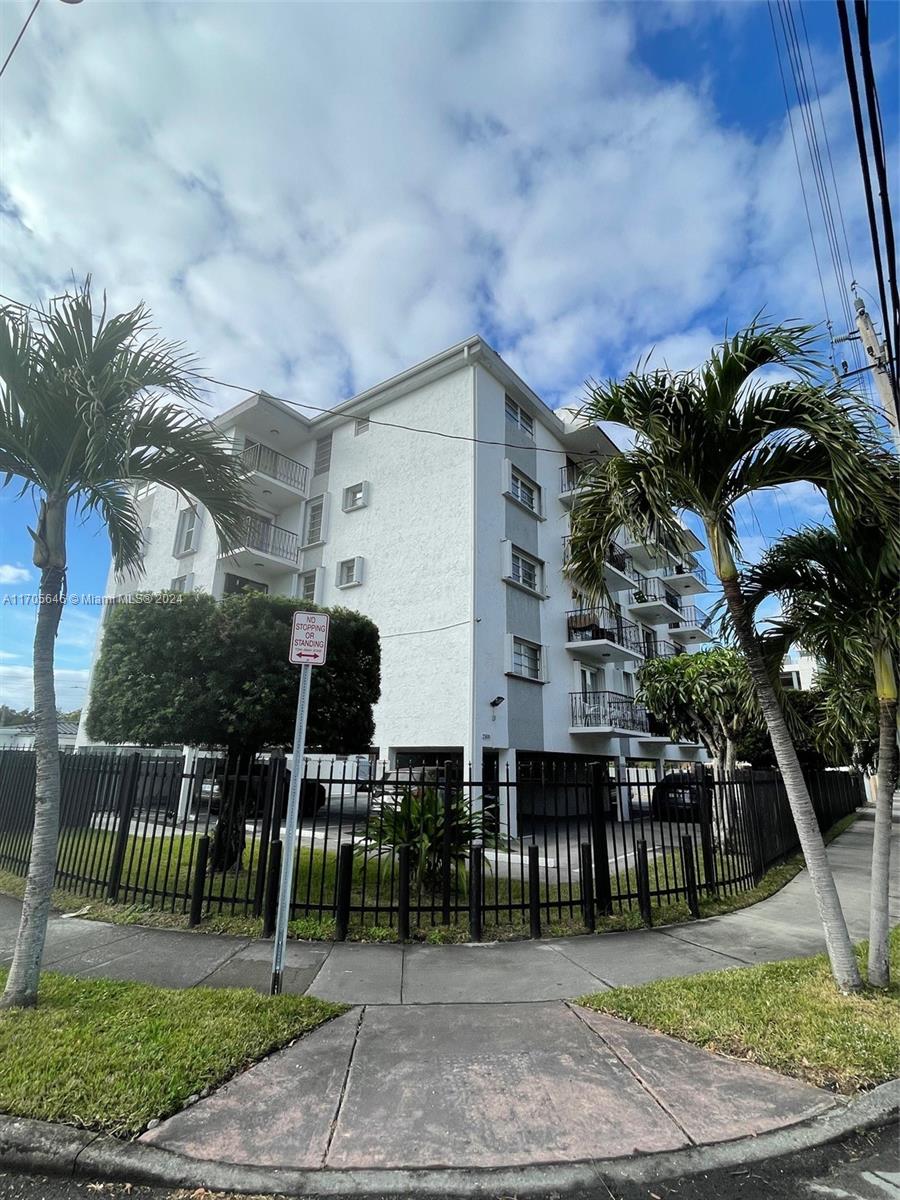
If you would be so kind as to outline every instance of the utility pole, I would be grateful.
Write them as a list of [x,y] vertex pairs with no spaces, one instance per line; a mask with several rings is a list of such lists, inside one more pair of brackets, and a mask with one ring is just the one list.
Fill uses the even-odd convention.
[[857,332],[833,339],[837,343],[859,339],[869,361],[866,368],[872,371],[876,390],[886,419],[889,425],[896,448],[900,452],[900,416],[898,416],[898,398],[896,394],[885,348],[878,335],[862,298],[857,295],[853,298],[856,315]]

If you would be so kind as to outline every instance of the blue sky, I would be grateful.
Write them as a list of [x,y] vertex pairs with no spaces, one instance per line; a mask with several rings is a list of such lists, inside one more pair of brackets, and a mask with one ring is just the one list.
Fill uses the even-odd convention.
[[[481,332],[552,406],[579,398],[585,377],[620,374],[651,348],[677,368],[698,362],[717,336],[765,308],[773,318],[824,319],[765,3],[649,0],[627,4],[459,4],[122,3],[42,4],[0,86],[0,292],[29,302],[58,293],[68,278],[90,272],[115,309],[146,299],[166,336],[182,339],[218,378],[327,406],[476,331]],[[874,283],[833,3],[805,3],[804,7],[857,278],[871,293]],[[0,692],[9,704],[29,703],[33,610],[2,603],[35,581],[28,535],[34,505],[6,490],[0,499]],[[741,514],[746,555],[752,559],[780,532],[822,515],[819,499],[803,487],[759,498]],[[100,609],[90,606],[66,612],[58,646],[60,705],[79,704]],[[888,142],[896,149],[898,57],[895,4],[876,1],[870,16]],[[71,529],[70,593],[103,592],[107,563],[106,538],[91,524]],[[30,5],[9,0],[0,7],[0,47],[10,45]],[[225,409],[239,394],[211,392],[210,409]],[[829,305],[837,310],[834,282],[826,278]]]

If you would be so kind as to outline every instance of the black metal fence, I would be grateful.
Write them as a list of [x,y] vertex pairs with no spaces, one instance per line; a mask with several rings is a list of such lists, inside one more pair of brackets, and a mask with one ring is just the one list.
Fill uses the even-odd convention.
[[[716,779],[708,767],[689,767],[658,780],[648,771],[561,759],[523,763],[517,778],[463,779],[450,765],[394,771],[370,762],[311,764],[302,786],[291,918],[331,923],[323,929],[342,939],[351,927],[391,928],[401,937],[437,926],[456,926],[474,941],[508,929],[533,935],[562,926],[594,929],[599,918],[629,915],[645,924],[670,916],[673,904],[699,916],[703,899],[726,897],[753,888],[769,868],[796,852],[798,841],[781,779],[776,772],[740,771],[727,780]],[[90,752],[63,756],[58,886],[79,895],[186,914],[195,925],[207,914],[263,918],[264,933],[273,927],[289,777],[284,758],[265,758],[242,763],[199,757],[189,764],[175,757]],[[30,851],[35,769],[33,751],[0,750],[0,869],[24,876]],[[820,826],[824,831],[865,801],[860,776],[834,771],[809,775],[808,783]]]

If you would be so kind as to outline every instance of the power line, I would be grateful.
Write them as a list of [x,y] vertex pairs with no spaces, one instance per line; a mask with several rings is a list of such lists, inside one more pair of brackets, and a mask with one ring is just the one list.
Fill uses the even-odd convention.
[[[228,382],[203,373],[199,371],[188,369],[185,373],[216,386],[240,392],[246,395],[258,395],[298,409],[305,409],[322,414],[342,416],[339,406],[331,408],[288,399],[256,388]],[[492,446],[506,447],[510,444],[503,440],[493,440],[403,424],[369,417],[369,424],[457,441]],[[17,307],[32,311],[42,316],[47,316],[40,308],[20,302],[0,293],[0,299],[6,300]],[[541,453],[569,456],[569,451],[535,445],[527,448]]]
[[453,629],[464,626],[470,625],[472,621],[469,619],[435,628],[405,631],[391,634],[380,634],[381,640],[392,638],[434,633]]
[[806,218],[827,325],[830,334],[832,327],[829,309],[807,195],[800,159],[792,112],[782,58],[781,49],[776,30],[772,0],[768,0],[768,10],[781,80],[794,153],[800,184]]
[[0,78],[3,75],[25,33],[30,22],[40,3],[40,0],[36,0],[3,63],[0,67]]
[[888,317],[888,309],[878,227],[875,212],[871,175],[859,96],[859,89],[847,8],[845,0],[836,0],[844,62],[851,102],[854,126],[862,174],[867,214],[874,259],[878,292],[883,318],[883,329],[886,348],[887,367],[895,395],[897,395],[897,369],[893,333]]
[[869,117],[870,134],[882,212],[882,224],[888,286],[892,307],[893,324],[892,337],[894,349],[900,349],[900,299],[896,276],[896,255],[885,156],[883,129],[871,56],[867,5],[856,0],[855,9],[857,21],[857,32],[865,95]]

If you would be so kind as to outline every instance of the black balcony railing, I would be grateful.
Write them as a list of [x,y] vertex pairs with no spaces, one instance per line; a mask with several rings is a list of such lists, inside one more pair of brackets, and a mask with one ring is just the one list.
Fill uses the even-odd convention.
[[[637,574],[630,556],[617,543],[611,543],[606,555],[606,562],[632,580],[637,580]],[[570,544],[571,538],[565,535],[562,539],[563,547],[563,566],[567,565],[570,557]]]
[[664,639],[646,636],[641,649],[646,659],[661,658],[670,658],[684,653],[684,648]]
[[681,619],[670,624],[669,628],[696,627],[707,631],[711,624],[711,617],[696,605],[680,605]]
[[707,573],[701,564],[692,559],[690,559],[685,562],[681,562],[664,566],[662,572],[663,576],[669,577],[687,575],[691,575],[697,578],[705,585],[707,584]]
[[567,642],[609,641],[637,652],[641,651],[641,632],[637,625],[623,618],[612,609],[598,607],[594,608],[574,610],[566,613],[567,627]]
[[306,466],[260,443],[251,443],[243,450],[241,457],[244,464],[250,471],[258,471],[282,482],[302,493],[306,494],[309,471]]
[[577,728],[618,729],[637,732],[649,733],[651,729],[647,709],[635,702],[632,697],[612,692],[570,692],[571,726]]
[[258,518],[251,517],[246,522],[242,530],[227,548],[225,552],[232,552],[242,549],[254,549],[290,563],[296,563],[299,555],[299,540],[296,534]]
[[635,577],[635,587],[632,600],[633,605],[654,600],[663,602],[675,610],[680,611],[682,606],[680,598],[666,585],[663,579],[655,577],[651,578],[636,572]]

